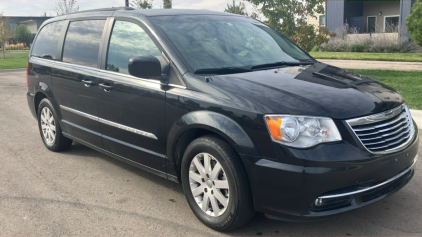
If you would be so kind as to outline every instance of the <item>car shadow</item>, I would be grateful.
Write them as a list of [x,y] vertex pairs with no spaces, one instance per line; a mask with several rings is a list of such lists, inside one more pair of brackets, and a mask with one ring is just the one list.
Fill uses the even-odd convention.
[[149,172],[128,164],[124,162],[120,161],[102,153],[83,145],[76,142],[73,142],[72,146],[66,151],[66,155],[70,155],[82,157],[86,157],[88,156],[101,159],[121,168],[138,176],[143,179],[147,179],[157,184],[170,189],[174,190],[183,195],[183,190],[180,184],[174,182],[161,177]]
[[[267,218],[261,213],[257,213],[252,222],[247,225],[236,230],[226,233],[221,233],[208,229],[207,234],[217,235],[242,236],[277,236],[310,235],[314,236],[319,235],[341,236],[370,235],[421,235],[422,231],[422,221],[420,213],[422,213],[422,206],[419,202],[422,192],[419,187],[422,185],[422,180],[421,176],[417,174],[405,187],[393,195],[378,202],[357,210],[335,215],[321,220],[309,222],[292,222],[272,220]],[[134,174],[143,179],[146,179],[169,190],[176,191],[179,195],[184,195],[181,185],[158,176],[120,161],[80,144],[74,142],[71,148],[65,152],[68,155],[76,156],[82,158],[87,157],[98,158]],[[187,207],[186,212],[191,212]]]

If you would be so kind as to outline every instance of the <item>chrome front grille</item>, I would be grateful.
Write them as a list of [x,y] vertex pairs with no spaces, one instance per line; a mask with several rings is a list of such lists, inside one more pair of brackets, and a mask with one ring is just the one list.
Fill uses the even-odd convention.
[[347,122],[366,149],[371,152],[383,154],[398,151],[404,148],[412,141],[415,132],[411,116],[407,106],[404,104],[396,108],[382,113],[355,119],[347,120]]

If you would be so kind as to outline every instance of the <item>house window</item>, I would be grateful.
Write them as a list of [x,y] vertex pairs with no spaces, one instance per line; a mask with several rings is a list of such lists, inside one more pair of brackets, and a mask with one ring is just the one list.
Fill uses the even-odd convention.
[[387,32],[398,32],[399,18],[399,16],[386,16],[385,18],[384,31]]
[[11,31],[14,31],[16,29],[17,25],[17,23],[10,23],[9,26]]
[[367,32],[370,33],[374,33],[376,29],[375,24],[376,26],[376,16],[368,16],[367,27]]
[[319,26],[325,26],[326,25],[325,16],[326,15],[320,15],[319,18]]

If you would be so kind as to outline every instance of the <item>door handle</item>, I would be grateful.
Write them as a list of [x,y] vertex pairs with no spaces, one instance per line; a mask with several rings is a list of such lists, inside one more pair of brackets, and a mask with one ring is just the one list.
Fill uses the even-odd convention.
[[100,87],[101,88],[106,92],[110,92],[113,88],[113,86],[112,86],[107,83],[103,83],[99,84]]
[[85,87],[89,87],[96,84],[94,83],[96,82],[89,80],[85,80],[87,79],[83,80],[82,79],[82,83],[84,83]]

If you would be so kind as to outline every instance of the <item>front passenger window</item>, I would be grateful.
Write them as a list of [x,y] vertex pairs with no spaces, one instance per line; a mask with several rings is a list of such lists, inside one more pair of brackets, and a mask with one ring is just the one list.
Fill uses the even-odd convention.
[[141,56],[153,56],[161,61],[161,52],[152,40],[144,30],[138,25],[134,23],[122,21],[116,21],[113,29],[110,41],[107,59],[107,70],[121,73],[125,74],[129,74],[128,69],[128,65],[129,59],[134,57]]

